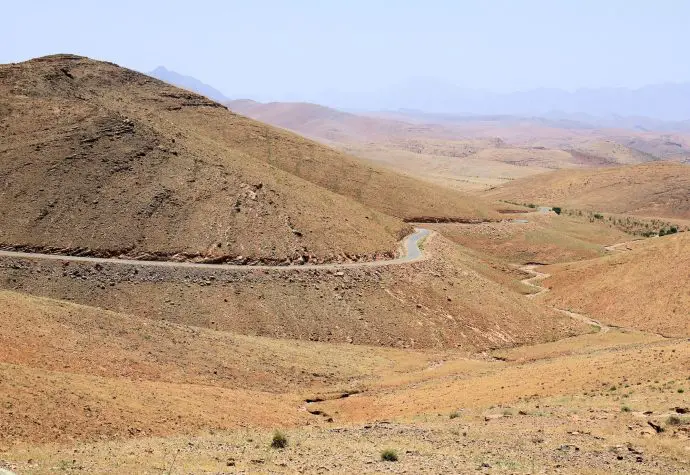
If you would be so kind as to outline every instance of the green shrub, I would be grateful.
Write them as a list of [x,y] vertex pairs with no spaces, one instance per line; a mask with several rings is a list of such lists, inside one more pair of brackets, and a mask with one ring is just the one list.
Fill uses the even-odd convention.
[[621,409],[622,412],[631,412],[631,408],[628,406],[622,406]]
[[556,214],[560,215],[562,211],[562,208],[560,207],[553,207],[552,209]]
[[271,445],[272,448],[281,449],[287,447],[288,443],[288,438],[283,432],[276,430],[273,435]]
[[592,216],[596,219],[601,219],[599,220],[603,219],[603,215],[599,213],[596,213]]
[[385,461],[394,462],[398,460],[398,456],[396,451],[392,449],[386,449],[381,452],[381,460]]
[[456,412],[451,413],[449,416],[450,419],[454,419],[459,417],[460,414],[456,411]]

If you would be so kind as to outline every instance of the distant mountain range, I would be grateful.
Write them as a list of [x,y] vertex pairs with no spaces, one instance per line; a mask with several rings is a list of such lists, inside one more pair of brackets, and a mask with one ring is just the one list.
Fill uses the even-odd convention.
[[483,121],[507,124],[514,122],[518,123],[525,120],[548,127],[553,127],[565,129],[600,129],[604,128],[633,130],[641,132],[650,131],[673,133],[690,131],[690,120],[665,120],[642,116],[625,116],[613,114],[599,116],[585,113],[568,113],[561,111],[552,111],[540,114],[477,114],[467,113],[463,114],[441,113],[434,113],[411,109],[398,109],[373,112],[363,111],[361,114],[422,123],[432,123],[439,124]]
[[542,89],[505,93],[498,93],[462,88],[436,80],[418,80],[372,93],[335,97],[326,96],[319,102],[324,104],[366,110],[387,110],[410,109],[427,112],[460,115],[511,115],[515,116],[565,118],[581,121],[583,117],[612,118],[643,117],[666,121],[685,121],[690,119],[690,83],[663,84],[651,85],[637,89],[609,88],[581,89],[573,92],[557,89]]
[[[321,104],[343,110],[366,111],[397,111],[406,115],[435,116],[437,120],[444,115],[451,115],[456,121],[458,117],[495,116],[538,117],[561,121],[568,121],[579,127],[585,124],[595,127],[621,127],[642,130],[687,130],[690,126],[690,83],[684,83],[649,85],[638,89],[612,88],[581,89],[574,92],[546,88],[507,93],[497,93],[461,88],[441,81],[424,79],[412,81],[377,92],[316,94],[312,97],[304,97],[305,101]],[[190,76],[182,75],[160,66],[148,74],[157,78],[180,87],[197,92],[219,102],[229,101],[228,97],[216,89]]]
[[163,66],[160,66],[148,73],[151,76],[173,85],[198,93],[218,102],[221,102],[229,100],[223,93],[211,86],[202,82],[195,78],[190,76],[186,76],[167,69]]

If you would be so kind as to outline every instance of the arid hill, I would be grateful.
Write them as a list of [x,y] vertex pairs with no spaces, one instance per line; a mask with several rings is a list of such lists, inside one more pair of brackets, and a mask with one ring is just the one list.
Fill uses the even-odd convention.
[[398,118],[349,113],[311,103],[261,103],[249,100],[235,100],[226,103],[230,109],[254,119],[294,131],[362,158],[385,165],[448,188],[469,191],[503,183],[505,180],[544,172],[556,162],[556,167],[567,166],[572,157],[569,153],[560,151],[511,147],[495,137],[485,136],[473,139],[474,130],[465,130],[466,124],[437,124],[411,120],[407,117]]
[[690,166],[681,164],[664,162],[620,167],[597,169],[562,170],[548,174],[517,180],[487,192],[486,196],[496,199],[580,209],[584,210],[658,217],[690,219]]
[[161,255],[186,254],[246,261],[256,259],[277,262],[309,256],[313,260],[334,260],[353,256],[391,253],[401,235],[410,229],[398,219],[419,216],[449,216],[480,220],[495,215],[482,202],[376,167],[295,135],[239,116],[213,101],[116,65],[68,55],[58,55],[0,67],[0,179],[3,187],[0,206],[7,211],[0,218],[0,244],[42,249],[51,248],[98,254]]
[[652,162],[659,159],[653,155],[610,140],[595,140],[597,141],[583,143],[570,151],[576,162],[585,165],[593,166],[630,165]]
[[[378,167],[287,132],[235,114],[205,98],[108,63],[63,54],[0,68],[0,244],[83,253],[197,257],[248,263],[341,260],[390,253],[399,237],[413,227],[403,221],[422,216],[448,219],[422,226],[433,230],[417,243],[422,258],[405,262],[263,268],[0,253],[0,473],[376,473],[686,473],[689,459],[690,322],[690,232],[633,241],[610,217],[578,212],[574,207],[561,214],[505,203],[501,222],[461,223],[499,216],[483,201]],[[493,181],[514,181],[514,192],[559,191],[564,203],[524,198],[510,200],[567,206],[581,197],[596,210],[610,199],[629,212],[687,212],[687,167],[657,164],[590,171],[564,170],[552,175],[545,170],[569,161],[574,155],[533,144],[520,148],[495,139],[397,137],[367,149],[388,164],[403,156],[407,172],[429,167],[424,179],[449,184],[463,179],[483,187],[488,166]],[[544,179],[519,179],[537,170]],[[536,261],[553,265],[522,267]]]
[[690,337],[690,292],[688,286],[690,282],[690,233],[685,232],[674,235],[642,240],[623,246],[607,257],[578,262],[548,266],[539,271],[549,273],[553,276],[543,282],[552,290],[544,296],[552,305],[585,313],[595,318],[613,325],[659,333],[673,337]]
[[484,255],[488,255],[512,264],[568,262],[599,257],[606,253],[605,246],[612,243],[630,240],[632,236],[612,227],[607,226],[600,220],[589,221],[586,216],[573,216],[562,214],[534,212],[522,215],[517,221],[504,221],[496,223],[484,223],[476,225],[456,224],[431,224],[426,226],[441,233],[450,240]]
[[[471,473],[480,465],[498,467],[497,473],[533,472],[594,473],[681,473],[687,464],[687,416],[672,416],[674,408],[684,411],[689,343],[627,331],[589,334],[556,342],[477,355],[454,351],[421,351],[240,336],[223,331],[150,320],[72,303],[0,290],[0,352],[0,466],[18,473],[109,472],[115,466],[124,474],[144,471],[225,472],[237,468],[251,473],[264,468],[276,473],[317,472],[323,466],[334,472],[376,473],[393,470],[417,473]],[[283,449],[271,448],[271,435],[277,427],[287,435],[288,445]],[[395,449],[401,457],[394,466],[379,457],[383,449]]]
[[525,177],[565,168],[594,168],[641,164],[659,161],[688,162],[690,155],[690,140],[687,135],[627,129],[594,128],[583,124],[506,116],[476,117],[458,117],[428,114],[381,113],[377,114],[357,114],[309,103],[289,103],[283,102],[261,103],[249,100],[235,100],[226,103],[232,110],[258,120],[294,131],[354,155],[392,167],[416,177],[454,189],[470,192],[479,191]]
[[476,351],[558,339],[588,330],[578,322],[528,301],[521,295],[500,285],[502,280],[452,243],[437,234],[423,243],[427,260],[383,267],[351,267],[340,270],[308,268],[272,270],[243,269],[231,271],[220,269],[158,268],[109,263],[61,263],[8,257],[0,259],[0,288],[71,301],[146,318],[243,334],[278,338],[414,348],[459,348]]
[[402,137],[418,137],[427,135],[433,137],[444,137],[450,139],[453,135],[453,131],[438,125],[415,124],[403,121],[350,113],[312,103],[293,103],[283,102],[263,103],[250,100],[235,100],[224,103],[232,110],[257,120],[288,129],[325,142],[346,143],[368,141],[380,141],[385,138]]

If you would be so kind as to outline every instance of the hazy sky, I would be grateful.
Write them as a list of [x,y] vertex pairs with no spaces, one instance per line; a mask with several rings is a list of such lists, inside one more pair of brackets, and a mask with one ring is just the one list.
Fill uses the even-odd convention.
[[690,0],[444,0],[236,1],[59,1],[3,2],[3,27],[0,31],[0,62],[7,63],[58,52],[69,52],[107,60],[145,72],[161,65],[207,82],[232,97],[250,94],[263,99],[289,99],[326,91],[357,93],[430,79],[464,87],[498,91],[510,91],[541,87],[574,88],[608,86],[638,87],[650,83],[690,81],[690,64],[688,60]]

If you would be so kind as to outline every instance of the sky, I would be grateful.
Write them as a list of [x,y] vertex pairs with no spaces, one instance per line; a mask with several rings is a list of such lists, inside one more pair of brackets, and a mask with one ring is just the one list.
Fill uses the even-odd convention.
[[378,91],[417,84],[428,88],[437,83],[501,93],[538,88],[639,87],[647,84],[690,81],[689,38],[690,1],[684,0],[409,0],[175,1],[35,1],[27,2],[3,2],[4,25],[0,32],[0,63],[16,62],[53,53],[73,53],[114,62],[146,73],[159,65],[204,81],[231,97],[252,97],[262,100],[301,100]]

